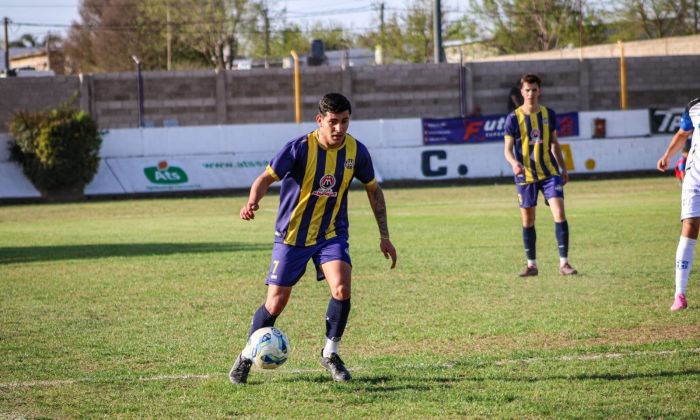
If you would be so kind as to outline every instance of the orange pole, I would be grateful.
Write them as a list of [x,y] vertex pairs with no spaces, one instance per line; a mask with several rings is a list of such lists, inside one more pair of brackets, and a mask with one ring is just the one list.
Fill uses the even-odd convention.
[[293,58],[294,62],[294,85],[295,107],[295,120],[296,124],[301,123],[301,96],[299,64],[299,59],[298,55],[295,50],[291,50],[291,54]]
[[627,93],[627,87],[626,70],[624,54],[624,46],[622,42],[618,40],[618,44],[620,48],[620,109],[624,110],[628,108]]

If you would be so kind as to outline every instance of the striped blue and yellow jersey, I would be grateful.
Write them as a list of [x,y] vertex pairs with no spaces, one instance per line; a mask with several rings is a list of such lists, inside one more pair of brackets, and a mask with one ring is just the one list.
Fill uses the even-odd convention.
[[354,176],[366,185],[376,182],[371,157],[366,147],[350,135],[346,133],[345,141],[340,147],[333,149],[325,149],[318,141],[318,130],[288,142],[273,158],[267,168],[268,173],[281,182],[280,203],[275,226],[275,241],[294,246],[310,246],[337,236],[348,237],[347,196],[349,186]]
[[527,115],[523,111],[521,106],[507,116],[505,123],[505,138],[514,140],[514,157],[524,166],[524,174],[514,177],[517,184],[525,184],[537,182],[559,174],[558,164],[551,149],[551,136],[556,133],[556,116],[554,111],[544,106],[540,106],[539,112]]

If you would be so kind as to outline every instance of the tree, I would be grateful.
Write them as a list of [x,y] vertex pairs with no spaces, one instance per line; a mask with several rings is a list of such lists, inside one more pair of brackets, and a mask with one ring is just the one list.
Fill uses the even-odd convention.
[[73,24],[66,43],[66,54],[75,71],[88,72],[111,71],[127,71],[133,69],[132,54],[139,57],[145,70],[167,69],[167,50],[170,42],[174,67],[202,67],[231,68],[233,60],[239,53],[244,39],[246,25],[251,21],[252,0],[82,0],[79,11],[82,22]]
[[[358,44],[367,48],[373,48],[378,45],[382,46],[386,63],[399,62],[423,63],[432,61],[433,43],[433,0],[412,0],[407,6],[406,11],[402,13],[392,13],[385,21],[383,25],[379,22],[376,29],[358,37]],[[444,25],[442,33],[446,33]],[[380,31],[383,26],[384,32]]]
[[617,37],[626,40],[659,38],[671,36],[689,35],[698,32],[697,12],[700,5],[700,1],[696,0],[623,0],[615,10],[613,15],[616,21],[614,25],[617,30]]
[[471,11],[480,33],[486,34],[484,42],[504,54],[552,50],[572,45],[578,46],[580,37],[585,41],[582,45],[601,42],[605,39],[603,27],[598,14],[589,8],[584,9],[582,0],[487,0],[479,1],[471,0]]
[[[173,2],[177,6],[171,13],[175,22],[176,38],[181,42],[190,46],[204,56],[210,58],[217,69],[231,68],[234,59],[239,55],[246,27],[252,20],[252,3],[247,0],[178,0]],[[193,14],[193,10],[198,11]]]
[[304,33],[299,25],[286,22],[286,8],[269,10],[267,1],[263,0],[254,4],[254,18],[248,28],[247,39],[248,53],[251,58],[266,60],[267,62],[280,60],[284,57],[289,56],[291,49],[303,54],[309,50],[310,43],[309,39]]
[[128,71],[133,69],[132,55],[139,56],[144,65],[144,69],[160,68],[160,64],[154,58],[154,45],[157,45],[161,27],[149,25],[139,8],[139,4],[130,0],[82,0],[79,11],[81,22],[73,22],[64,46],[67,60],[71,69],[75,72]]

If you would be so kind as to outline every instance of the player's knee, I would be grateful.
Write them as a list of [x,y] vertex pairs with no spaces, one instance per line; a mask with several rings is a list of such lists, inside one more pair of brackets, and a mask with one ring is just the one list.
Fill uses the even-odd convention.
[[265,307],[269,313],[273,316],[279,316],[284,309],[286,305],[286,300],[274,299],[268,299],[265,304]]
[[350,299],[351,295],[351,290],[349,285],[340,285],[338,286],[333,288],[331,292],[334,299],[339,300],[345,300]]
[[692,218],[683,220],[682,232],[682,236],[684,236],[693,239],[697,239],[700,231],[700,218]]

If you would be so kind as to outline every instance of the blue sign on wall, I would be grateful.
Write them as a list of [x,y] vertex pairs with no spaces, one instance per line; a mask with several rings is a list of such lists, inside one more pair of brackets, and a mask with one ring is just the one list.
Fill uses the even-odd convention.
[[[422,119],[423,137],[423,142],[427,145],[450,144],[479,143],[497,141],[503,141],[506,115],[493,115],[489,116],[461,118],[436,118]],[[578,111],[567,113],[557,114],[557,137],[579,136],[579,128]]]

